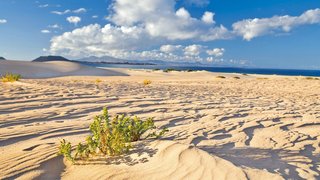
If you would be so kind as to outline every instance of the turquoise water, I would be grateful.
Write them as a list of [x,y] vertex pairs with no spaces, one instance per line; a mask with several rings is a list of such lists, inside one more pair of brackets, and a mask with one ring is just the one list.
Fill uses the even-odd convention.
[[202,67],[198,66],[190,67],[174,66],[152,65],[130,65],[124,64],[126,65],[120,64],[99,64],[89,63],[91,64],[86,64],[86,65],[98,67],[105,67],[120,68],[141,69],[164,69],[171,68],[179,70],[204,70],[212,72],[234,73],[251,74],[257,74],[274,75],[272,74],[279,75],[300,76],[320,76],[320,70],[310,70],[288,69],[274,69],[252,68],[246,68],[224,67]]

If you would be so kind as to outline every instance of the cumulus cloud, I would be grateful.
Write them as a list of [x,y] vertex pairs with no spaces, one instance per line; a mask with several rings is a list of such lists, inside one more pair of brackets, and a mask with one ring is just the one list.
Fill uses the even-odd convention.
[[6,19],[0,19],[0,24],[4,24],[8,22],[7,21]]
[[312,9],[314,10],[309,10],[304,12],[304,13],[299,16],[291,16],[287,15],[283,16],[274,16],[270,18],[261,18],[247,19],[240,21],[237,22],[232,25],[234,33],[241,36],[246,40],[250,40],[256,37],[272,33],[281,31],[283,32],[287,32],[291,31],[292,28],[303,25],[310,24],[319,24],[320,22],[320,9]]
[[99,17],[98,15],[94,15],[91,17],[95,19]]
[[[173,60],[190,60],[214,62],[218,61],[225,62],[227,60],[221,61],[222,57],[225,52],[224,48],[209,48],[198,43],[224,39],[230,39],[236,36],[241,36],[247,40],[276,31],[289,31],[293,28],[300,25],[319,23],[319,9],[310,10],[297,17],[293,16],[276,16],[271,18],[253,19],[242,20],[234,23],[231,31],[222,25],[216,25],[213,12],[205,11],[200,19],[193,17],[187,9],[183,7],[176,8],[175,0],[114,0],[109,8],[110,12],[107,18],[109,24],[104,25],[94,24],[90,24],[51,38],[50,53],[77,57],[94,55],[99,56],[107,55],[127,59],[160,59],[167,60],[171,58]],[[66,19],[75,25],[81,21],[81,17],[71,16]],[[171,44],[188,44],[192,44],[187,46]],[[67,13],[71,13],[70,9]]]
[[[102,54],[108,52],[113,52],[139,50],[143,50],[144,48],[157,47],[169,42],[184,40],[200,41],[206,41],[229,38],[229,31],[223,26],[215,26],[213,23],[213,13],[208,12],[204,12],[205,20],[193,18],[187,10],[182,7],[175,10],[175,0],[146,0],[142,1],[136,0],[116,0],[110,5],[111,11],[107,18],[111,23],[104,26],[93,24],[85,26],[63,34],[59,36],[52,38],[50,51],[64,53],[75,55],[84,54]],[[162,47],[162,51],[169,51],[170,47]]]
[[[209,37],[212,39],[213,36],[219,39],[224,39],[228,37],[228,31],[224,31],[225,28],[222,25],[217,27],[213,25],[213,13],[209,12],[204,12],[204,21],[200,19],[193,18],[187,10],[183,7],[175,10],[175,0],[169,0],[165,1],[161,0],[146,0],[142,1],[136,0],[117,0],[111,5],[112,13],[107,17],[110,21],[119,26],[131,26],[136,25],[144,28],[149,35],[155,37],[160,37],[165,38],[171,40],[179,40],[192,39],[199,40],[202,35],[202,38]],[[217,37],[217,31],[219,31],[219,37]],[[208,29],[213,29],[209,32]]]
[[194,45],[190,45],[184,48],[184,54],[190,56],[198,56],[202,50],[202,46],[200,45],[192,44]]
[[202,17],[202,21],[207,24],[214,24],[215,22],[213,18],[214,17],[214,13],[206,11],[203,15]]
[[81,18],[77,16],[70,16],[65,19],[68,21],[68,22],[73,24],[76,25],[81,21]]
[[50,30],[44,29],[45,30],[41,30],[41,33],[47,34],[52,32]]
[[173,53],[177,51],[181,50],[182,46],[183,45],[163,45],[160,47],[160,51],[167,53]]
[[211,56],[219,57],[223,56],[223,55],[225,51],[225,49],[223,48],[213,48],[215,49],[207,50],[206,53]]

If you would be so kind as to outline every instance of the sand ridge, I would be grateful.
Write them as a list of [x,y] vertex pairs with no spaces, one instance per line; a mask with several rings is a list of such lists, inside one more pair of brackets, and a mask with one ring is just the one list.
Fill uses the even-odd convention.
[[[99,77],[103,82],[97,84],[94,77],[65,77],[49,79],[31,79],[12,84],[0,84],[0,153],[6,155],[0,157],[1,177],[11,178],[24,177],[34,177],[43,175],[45,168],[51,164],[64,164],[61,158],[56,158],[57,144],[62,137],[76,144],[88,134],[88,126],[93,116],[100,112],[102,107],[107,106],[112,114],[125,112],[143,117],[154,116],[158,127],[167,127],[171,130],[164,139],[187,145],[191,145],[201,150],[212,158],[218,157],[230,162],[249,179],[259,179],[269,175],[275,174],[286,179],[319,179],[320,108],[320,95],[317,91],[320,87],[320,80],[308,80],[302,77],[291,77],[265,76],[269,79],[259,79],[254,75],[245,76],[237,75],[241,79],[233,79],[234,74],[225,75],[225,79],[216,78],[216,73],[200,72],[177,72],[169,73],[146,71],[126,70],[122,72],[131,76]],[[65,165],[55,170],[62,177],[73,176],[69,166]],[[145,87],[141,81],[146,78],[152,81],[151,85]],[[104,175],[98,174],[96,178]]]
[[19,74],[23,76],[21,77],[28,78],[48,78],[52,77],[73,76],[81,76],[79,75],[86,76],[126,76],[126,74],[111,70],[101,69],[93,67],[85,66],[77,63],[64,61],[37,62],[19,61],[5,60],[7,61],[0,61],[0,75],[9,72]]

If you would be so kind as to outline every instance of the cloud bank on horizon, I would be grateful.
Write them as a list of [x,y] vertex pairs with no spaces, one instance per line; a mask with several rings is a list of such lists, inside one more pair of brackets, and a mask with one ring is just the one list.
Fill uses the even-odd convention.
[[[136,0],[115,0],[110,6],[110,12],[106,19],[110,22],[103,26],[99,24],[90,24],[73,30],[54,37],[51,40],[50,52],[54,54],[62,54],[75,57],[94,55],[99,56],[107,55],[119,58],[132,59],[177,60],[213,61],[217,58],[221,58],[225,51],[223,48],[216,47],[212,49],[200,44],[204,42],[219,40],[227,40],[235,38],[239,36],[248,41],[258,37],[279,32],[289,32],[294,28],[302,25],[315,24],[320,24],[320,9],[314,9],[304,12],[299,16],[274,16],[270,18],[262,18],[246,19],[232,23],[232,29],[227,29],[224,25],[215,23],[214,12],[205,11],[200,19],[192,17],[188,11],[183,7],[175,9],[175,0],[146,0],[142,1]],[[72,16],[67,20],[75,25],[82,19]],[[192,44],[185,46],[179,44],[180,41],[190,41]],[[155,46],[159,49],[143,50]],[[67,13],[71,10],[60,12],[61,13]],[[221,62],[221,59],[216,60]]]

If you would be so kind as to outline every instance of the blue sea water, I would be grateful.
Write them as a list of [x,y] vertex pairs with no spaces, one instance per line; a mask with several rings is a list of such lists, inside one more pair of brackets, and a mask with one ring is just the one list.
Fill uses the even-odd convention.
[[298,76],[319,76],[320,78],[320,70],[310,70],[288,69],[275,69],[253,68],[249,68],[227,67],[206,67],[196,66],[192,67],[178,66],[174,66],[152,65],[138,65],[118,64],[86,64],[88,65],[98,67],[104,67],[119,68],[140,69],[162,69],[162,70],[166,69],[171,68],[179,70],[204,70],[212,72],[234,73],[251,74],[275,75],[279,75]]

